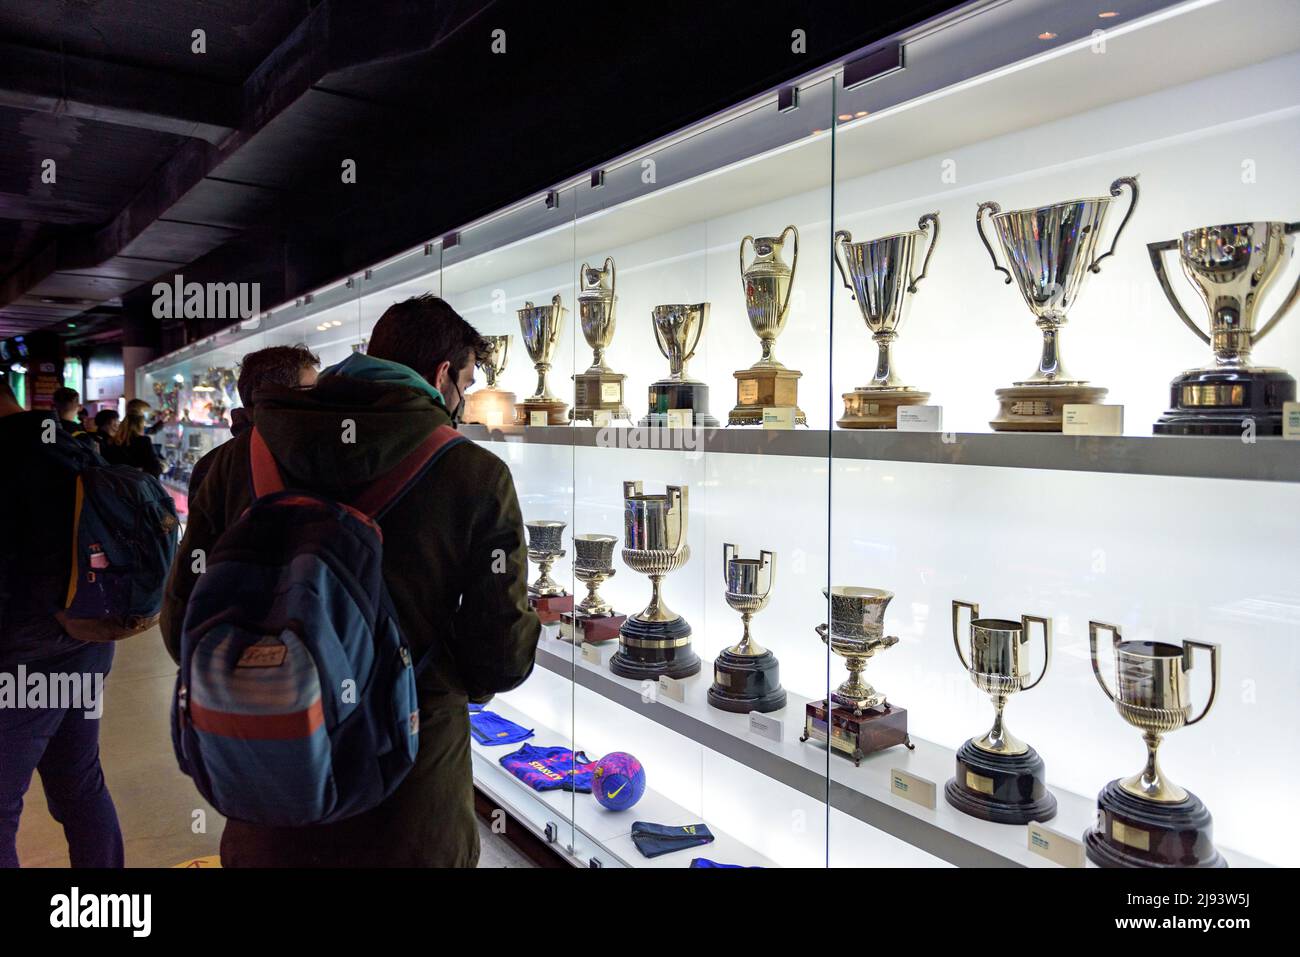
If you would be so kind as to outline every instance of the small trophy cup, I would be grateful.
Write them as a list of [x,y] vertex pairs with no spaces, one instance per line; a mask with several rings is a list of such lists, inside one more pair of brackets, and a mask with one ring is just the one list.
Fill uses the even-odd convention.
[[572,612],[564,612],[561,617],[561,636],[577,644],[602,642],[616,638],[627,616],[615,614],[613,608],[597,593],[601,584],[616,574],[613,565],[613,550],[617,540],[617,536],[598,534],[574,535],[574,576],[587,586],[588,594]]
[[[1108,391],[1071,376],[1061,360],[1060,335],[1069,309],[1081,291],[1087,273],[1097,273],[1101,262],[1112,254],[1138,202],[1137,176],[1117,178],[1110,186],[1110,196],[1079,199],[1040,208],[1003,212],[996,202],[982,202],[977,209],[977,231],[990,256],[995,270],[1004,274],[1009,285],[1014,278],[1041,331],[1043,342],[1038,368],[1030,378],[996,391],[1000,404],[998,416],[990,423],[993,430],[1061,432],[1064,404],[1099,404]],[[1120,196],[1125,185],[1131,189],[1131,201],[1106,254],[1093,258],[1112,198]],[[985,213],[989,212],[1010,270],[1000,265],[982,226]]]
[[669,410],[692,410],[694,426],[717,427],[720,422],[708,412],[709,386],[687,376],[686,365],[697,349],[705,328],[710,304],[704,302],[695,304],[672,304],[655,306],[651,313],[657,342],[662,354],[670,361],[670,377],[654,382],[649,389],[649,412],[639,422],[640,427],[667,426]]
[[750,626],[752,616],[767,606],[774,582],[775,553],[763,550],[757,560],[736,558],[736,545],[724,544],[724,578],[726,585],[725,597],[729,606],[741,613],[743,628],[741,640],[723,651],[714,664],[714,679],[707,696],[711,706],[733,713],[769,712],[785,707],[787,696],[779,681],[779,666],[775,655],[751,639]]
[[[1163,735],[1202,720],[1215,703],[1219,674],[1219,645],[1187,640],[1180,646],[1150,641],[1123,641],[1118,626],[1094,621],[1088,623],[1092,666],[1097,680],[1124,720],[1142,732],[1147,751],[1146,766],[1136,775],[1108,783],[1099,794],[1097,823],[1083,835],[1088,858],[1101,867],[1226,867],[1226,863],[1212,844],[1212,818],[1201,799],[1165,778],[1156,754]],[[1211,683],[1206,705],[1198,716],[1192,720],[1187,672],[1192,668],[1194,648],[1210,652]],[[1112,693],[1101,673],[1097,655],[1098,632],[1111,631],[1116,669],[1116,690]]]
[[584,263],[580,271],[580,290],[577,297],[579,318],[584,337],[594,352],[593,363],[585,372],[575,375],[575,404],[571,419],[594,422],[597,411],[608,411],[612,419],[630,420],[630,413],[624,404],[624,375],[613,372],[605,362],[605,352],[614,336],[617,299],[615,292],[615,266],[613,258],[607,257],[602,269],[595,269]]
[[665,575],[681,567],[689,560],[690,551],[687,539],[687,487],[668,486],[662,495],[643,495],[641,481],[624,482],[625,534],[622,558],[631,569],[651,577],[652,598],[644,610],[627,618],[619,633],[619,649],[610,659],[610,670],[620,677],[642,679],[665,675],[677,679],[696,674],[700,669],[700,660],[691,647],[691,628],[684,618],[667,607],[661,596],[661,583]]
[[873,655],[898,643],[897,637],[884,635],[883,616],[894,593],[881,589],[846,586],[834,586],[822,593],[831,601],[830,625],[822,624],[815,631],[834,653],[844,658],[851,677],[832,693],[829,701],[809,702],[806,706],[805,726],[801,741],[813,738],[852,758],[856,767],[867,754],[901,744],[913,750],[907,730],[906,710],[890,705],[884,696],[862,680],[862,672]]
[[516,410],[516,425],[532,425],[532,412],[546,412],[548,425],[563,425],[568,423],[568,405],[550,392],[547,380],[556,343],[562,327],[565,310],[560,296],[557,292],[550,306],[534,306],[531,301],[525,303],[524,308],[517,310],[524,344],[539,376],[536,393],[518,404]]
[[[787,322],[798,255],[799,234],[796,226],[790,225],[777,237],[743,237],[740,246],[740,267],[748,317],[752,328],[761,341],[762,353],[761,359],[748,369],[734,372],[737,383],[737,404],[728,415],[728,425],[762,425],[764,407],[792,408],[795,423],[806,425],[806,414],[798,408],[797,389],[801,373],[784,367],[773,355],[774,344]],[[789,266],[780,257],[788,235],[792,236],[793,242]],[[749,266],[745,265],[745,249],[747,244],[753,249],[753,258]]]
[[539,565],[540,573],[536,581],[528,585],[529,601],[544,625],[559,621],[562,612],[573,610],[573,597],[557,582],[550,577],[550,570],[554,562],[566,554],[561,544],[566,523],[549,520],[541,520],[525,523],[528,539],[528,557]]
[[[924,279],[939,236],[939,218],[936,212],[923,215],[918,221],[919,229],[855,244],[849,231],[840,229],[834,236],[835,261],[845,287],[850,290],[878,347],[878,361],[871,383],[844,395],[845,413],[837,423],[842,429],[897,428],[897,408],[902,405],[924,404],[931,395],[904,384],[897,374],[892,357],[892,346],[904,321],[910,294],[915,293],[919,282]],[[930,223],[935,227],[918,276],[915,272],[916,258]]]
[[[992,727],[983,737],[967,740],[956,754],[956,776],[948,781],[944,792],[949,803],[962,812],[981,819],[1009,825],[1050,820],[1057,812],[1056,798],[1046,789],[1043,760],[1032,747],[1016,738],[1005,726],[1003,712],[1009,695],[1032,689],[1043,679],[1051,660],[1051,620],[1026,614],[1018,621],[979,617],[979,604],[954,600],[952,605],[953,637],[957,654],[977,688],[991,696],[996,711]],[[1044,644],[1044,668],[1037,678],[1029,682],[1029,665],[1023,648],[1029,639],[1030,623],[1041,625]],[[963,651],[959,622],[962,607],[970,611],[969,636],[969,660]]]
[[[1300,276],[1274,314],[1256,331],[1255,310],[1293,252],[1300,223],[1260,222],[1202,227],[1184,232],[1179,240],[1148,244],[1148,252],[1161,287],[1176,313],[1193,332],[1214,350],[1214,365],[1186,371],[1171,382],[1171,407],[1152,428],[1156,435],[1240,435],[1244,419],[1253,419],[1257,435],[1280,435],[1283,404],[1296,398],[1296,380],[1282,369],[1253,367],[1250,363],[1251,348],[1270,331],[1300,297]],[[1208,336],[1184,309],[1172,287],[1164,265],[1163,252],[1178,250],[1183,272],[1193,284],[1210,313]]]
[[514,393],[497,388],[497,381],[506,368],[511,338],[508,334],[483,337],[490,347],[487,354],[478,358],[476,364],[485,376],[485,387],[469,394],[465,400],[464,422],[484,425],[490,427],[498,427],[514,421],[516,397]]

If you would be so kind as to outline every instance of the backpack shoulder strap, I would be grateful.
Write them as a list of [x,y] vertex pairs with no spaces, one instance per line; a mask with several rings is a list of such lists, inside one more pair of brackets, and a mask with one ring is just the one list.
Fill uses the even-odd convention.
[[378,518],[391,507],[430,470],[448,449],[467,439],[448,424],[435,428],[425,440],[393,469],[366,488],[352,503],[355,508],[373,518]]
[[255,426],[250,433],[250,463],[252,475],[254,499],[285,490],[285,485],[278,466],[264,438]]

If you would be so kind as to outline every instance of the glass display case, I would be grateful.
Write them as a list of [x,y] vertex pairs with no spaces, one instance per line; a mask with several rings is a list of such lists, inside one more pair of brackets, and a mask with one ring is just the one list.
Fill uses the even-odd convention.
[[[696,859],[747,866],[1238,866],[1300,863],[1300,838],[1278,824],[1298,783],[1285,740],[1297,722],[1300,624],[1300,417],[1293,376],[1300,365],[1295,244],[1300,225],[1300,7],[1288,0],[975,3],[450,234],[143,369],[139,392],[237,365],[238,356],[274,342],[305,342],[329,365],[359,347],[387,305],[418,293],[440,295],[498,347],[481,371],[463,431],[510,465],[529,532],[532,593],[544,625],[533,676],[487,708],[533,732],[521,745],[472,744],[476,785],[578,865],[684,867]],[[567,758],[597,791],[535,790],[500,761],[524,746],[540,763]],[[662,824],[679,850],[647,857],[642,824]]]

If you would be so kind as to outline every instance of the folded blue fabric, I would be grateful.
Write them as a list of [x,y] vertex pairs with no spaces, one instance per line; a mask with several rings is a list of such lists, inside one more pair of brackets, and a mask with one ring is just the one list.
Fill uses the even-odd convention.
[[631,825],[631,837],[636,847],[645,857],[650,858],[712,842],[715,838],[704,823],[679,826],[670,826],[638,821]]
[[491,711],[482,710],[470,714],[470,726],[471,734],[478,743],[485,745],[501,745],[517,743],[533,736],[534,731],[517,724]]
[[707,869],[764,869],[759,866],[751,866],[721,863],[704,858],[694,858],[689,865],[690,868]]

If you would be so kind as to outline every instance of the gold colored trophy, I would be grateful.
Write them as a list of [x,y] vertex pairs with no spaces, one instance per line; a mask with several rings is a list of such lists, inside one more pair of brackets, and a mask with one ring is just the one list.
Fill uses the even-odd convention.
[[[761,359],[748,369],[734,372],[737,383],[737,404],[728,415],[728,425],[762,425],[764,407],[791,408],[795,423],[807,425],[805,413],[798,407],[797,390],[801,372],[785,368],[773,355],[774,343],[787,323],[798,256],[799,233],[795,225],[790,225],[777,237],[743,237],[740,246],[740,267],[748,317],[752,328],[761,341],[762,353]],[[788,266],[780,257],[788,236],[792,236],[792,250]],[[745,265],[745,249],[747,244],[753,249],[753,258],[749,265]]]
[[575,643],[595,643],[616,638],[627,616],[615,614],[614,608],[598,594],[600,585],[614,576],[616,571],[613,565],[613,549],[618,540],[616,536],[600,534],[582,534],[574,536],[575,559],[573,575],[587,586],[588,594],[573,611],[561,615],[561,636]]
[[547,425],[564,425],[568,423],[568,405],[550,392],[547,378],[555,348],[562,326],[565,311],[560,294],[556,293],[550,306],[535,306],[530,300],[517,312],[525,346],[538,374],[538,386],[534,395],[518,403],[516,410],[516,425],[530,425],[533,412],[546,412]]
[[516,398],[514,393],[497,388],[497,381],[506,369],[511,336],[507,335],[484,336],[489,346],[488,354],[477,359],[476,365],[483,371],[486,380],[484,388],[475,391],[466,396],[464,418],[466,423],[498,427],[514,421]]
[[627,376],[612,371],[605,361],[605,352],[614,338],[617,299],[615,289],[615,262],[608,256],[602,269],[596,269],[583,262],[580,272],[580,290],[577,297],[579,318],[584,337],[594,352],[593,363],[585,372],[575,375],[575,404],[571,415],[574,421],[594,421],[597,412],[609,412],[611,419],[630,419],[630,412],[624,404],[624,382]]

